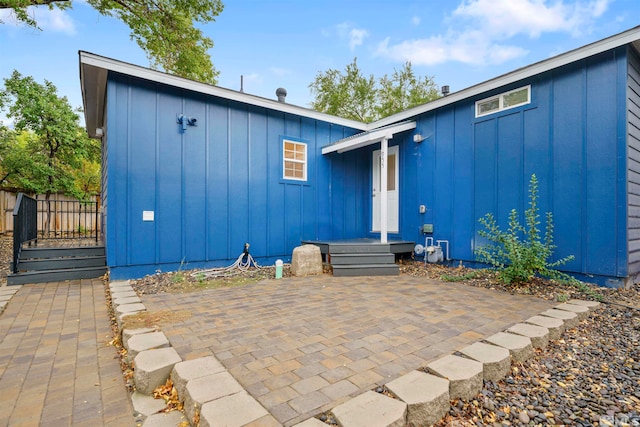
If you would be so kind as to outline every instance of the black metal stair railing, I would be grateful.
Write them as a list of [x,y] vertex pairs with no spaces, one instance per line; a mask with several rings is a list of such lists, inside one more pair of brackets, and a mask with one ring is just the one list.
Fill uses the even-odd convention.
[[17,199],[15,207],[13,211],[13,258],[12,269],[13,273],[17,273],[20,254],[23,244],[37,239],[37,201],[34,199],[22,193],[19,193]]

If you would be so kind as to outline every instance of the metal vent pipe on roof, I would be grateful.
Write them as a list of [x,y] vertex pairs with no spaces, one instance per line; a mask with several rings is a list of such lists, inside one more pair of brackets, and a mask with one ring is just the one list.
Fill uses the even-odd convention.
[[443,85],[441,89],[442,95],[446,97],[447,96],[448,96],[450,92],[450,89],[449,85]]
[[276,97],[277,95],[278,102],[285,103],[285,98],[286,100],[287,93],[286,89],[282,88],[278,88],[276,91]]

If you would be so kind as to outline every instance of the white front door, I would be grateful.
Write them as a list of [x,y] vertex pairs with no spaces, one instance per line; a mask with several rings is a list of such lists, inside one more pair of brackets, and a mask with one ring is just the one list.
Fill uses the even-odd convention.
[[[399,154],[398,146],[393,146],[388,148],[387,177],[387,228],[388,232],[397,233],[399,230],[399,190],[398,186],[399,166]],[[373,151],[372,174],[372,181],[373,185],[372,198],[372,231],[376,232],[380,232],[380,190],[381,186],[380,171],[380,150]]]

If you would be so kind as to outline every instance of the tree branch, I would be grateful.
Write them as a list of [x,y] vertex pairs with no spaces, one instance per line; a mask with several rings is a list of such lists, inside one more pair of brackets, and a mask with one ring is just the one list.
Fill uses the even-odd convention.
[[21,7],[21,8],[31,6],[48,5],[52,3],[63,2],[67,2],[70,0],[0,0],[0,9],[12,8]]

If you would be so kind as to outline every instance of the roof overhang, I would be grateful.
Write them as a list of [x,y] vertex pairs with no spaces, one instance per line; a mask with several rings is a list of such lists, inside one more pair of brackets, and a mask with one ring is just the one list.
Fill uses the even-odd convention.
[[368,146],[379,142],[385,139],[392,139],[394,135],[406,131],[411,130],[416,128],[416,122],[414,121],[399,123],[382,128],[358,134],[335,142],[322,148],[322,155],[336,152],[341,153]]

